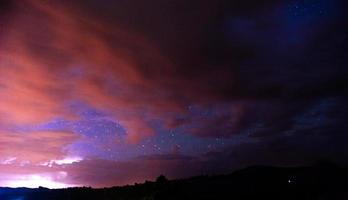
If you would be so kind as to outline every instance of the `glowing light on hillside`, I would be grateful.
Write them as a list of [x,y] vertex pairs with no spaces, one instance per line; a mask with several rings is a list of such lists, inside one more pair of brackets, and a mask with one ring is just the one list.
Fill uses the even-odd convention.
[[[11,180],[9,180],[6,184],[5,182],[5,186],[10,187],[14,187],[14,188],[18,187],[37,188],[41,186],[44,187],[52,189],[61,188],[73,187],[77,185],[74,185],[66,184],[53,179],[50,175],[34,174],[32,175],[25,175],[17,176]],[[59,175],[58,180],[64,178],[68,175],[64,172],[59,172],[58,177]]]

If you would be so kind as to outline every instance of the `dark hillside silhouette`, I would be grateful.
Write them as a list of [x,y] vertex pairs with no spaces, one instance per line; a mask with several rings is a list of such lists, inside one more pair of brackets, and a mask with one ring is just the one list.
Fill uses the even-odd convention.
[[98,200],[128,200],[183,199],[232,199],[236,200],[249,199],[299,200],[303,199],[318,200],[343,200],[348,199],[348,169],[322,163],[316,165],[309,167],[295,167],[289,168],[281,167],[255,166],[236,171],[230,175],[208,176],[202,176],[179,180],[169,180],[163,175],[159,176],[155,182],[146,181],[145,183],[128,186],[116,187],[100,189],[95,189],[87,187],[77,188],[57,189],[53,190],[41,187],[37,189],[18,188],[14,189],[8,188],[4,188],[0,189],[0,200],[67,200],[71,199]]

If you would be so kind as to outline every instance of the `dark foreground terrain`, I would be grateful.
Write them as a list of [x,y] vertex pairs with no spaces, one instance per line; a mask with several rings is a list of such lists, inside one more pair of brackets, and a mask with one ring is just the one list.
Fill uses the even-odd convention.
[[181,180],[176,180],[168,181],[164,176],[160,176],[155,182],[147,182],[130,186],[117,187],[100,189],[94,189],[85,187],[81,188],[56,189],[54,190],[43,188],[34,189],[20,188],[0,188],[0,200],[54,200],[59,199],[63,200],[76,199],[110,200],[147,199],[210,199],[214,200],[227,199],[235,200],[244,199],[259,199],[296,200],[300,199],[313,200],[348,200],[348,169],[327,165],[317,165],[319,166],[307,167],[285,168],[258,166],[252,167],[237,171],[229,175],[213,176],[204,176]]

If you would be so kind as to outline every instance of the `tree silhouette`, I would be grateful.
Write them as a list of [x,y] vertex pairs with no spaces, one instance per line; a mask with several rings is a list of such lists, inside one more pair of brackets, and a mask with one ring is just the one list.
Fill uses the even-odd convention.
[[160,175],[160,176],[156,178],[156,183],[159,184],[165,184],[169,181],[168,180],[164,175]]

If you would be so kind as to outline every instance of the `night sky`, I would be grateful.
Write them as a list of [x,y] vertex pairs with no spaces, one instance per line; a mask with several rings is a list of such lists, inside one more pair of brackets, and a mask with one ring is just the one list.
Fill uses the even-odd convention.
[[348,60],[348,28],[347,1],[343,0],[145,0],[0,0],[0,186],[18,187],[22,186],[31,187],[43,186],[53,188],[76,186],[106,187],[153,180],[162,173],[170,179],[188,177],[205,174],[221,174],[252,165],[294,166],[311,164],[321,160],[327,160],[342,166],[348,166],[348,98],[347,94]]

